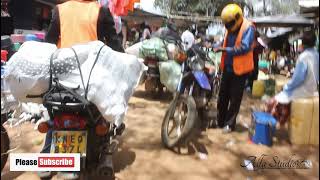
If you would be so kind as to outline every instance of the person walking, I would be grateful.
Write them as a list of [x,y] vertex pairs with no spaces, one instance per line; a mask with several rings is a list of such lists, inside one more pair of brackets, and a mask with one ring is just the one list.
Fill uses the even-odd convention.
[[221,86],[220,88],[217,107],[218,109],[218,126],[222,128],[224,133],[229,133],[235,130],[236,120],[240,107],[245,86],[245,84],[248,74],[252,72],[254,68],[253,55],[253,47],[255,28],[251,22],[243,17],[242,9],[236,4],[229,4],[222,10],[221,17],[227,31],[224,38],[223,46],[213,50],[216,52],[222,52],[220,67],[222,72]]

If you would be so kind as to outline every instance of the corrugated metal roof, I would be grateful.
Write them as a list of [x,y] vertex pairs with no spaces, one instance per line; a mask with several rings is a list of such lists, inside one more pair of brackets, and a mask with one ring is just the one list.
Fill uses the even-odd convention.
[[313,7],[319,7],[319,1],[317,0],[299,0],[299,6],[308,8]]
[[286,27],[305,26],[310,26],[314,25],[314,21],[310,19],[304,18],[303,16],[299,15],[293,15],[287,16],[283,15],[280,15],[276,16],[272,16],[256,17],[251,19],[252,21],[256,23],[257,26],[270,27]]

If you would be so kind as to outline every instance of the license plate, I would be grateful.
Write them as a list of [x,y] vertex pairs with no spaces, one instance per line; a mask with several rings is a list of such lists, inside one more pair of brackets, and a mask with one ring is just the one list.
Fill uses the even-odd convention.
[[85,131],[54,131],[52,135],[51,149],[51,153],[80,153],[82,157],[86,152],[87,140],[87,132]]

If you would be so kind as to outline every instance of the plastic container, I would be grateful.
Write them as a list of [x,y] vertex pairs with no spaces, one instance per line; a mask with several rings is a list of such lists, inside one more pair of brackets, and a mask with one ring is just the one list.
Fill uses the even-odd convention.
[[8,51],[6,50],[1,50],[1,61],[7,61]]
[[1,50],[6,50],[8,52],[7,56],[7,60],[10,59],[10,58],[13,54],[14,53],[12,49],[13,44],[11,40],[10,36],[1,36]]
[[[292,144],[299,144],[297,145],[304,144],[309,144],[310,134],[312,125],[314,106],[314,102],[313,98],[299,98],[301,99],[296,99],[292,101],[291,108],[291,112],[289,124],[289,137]],[[319,119],[316,120],[319,121]]]
[[27,34],[25,37],[25,41],[40,41],[37,37],[36,35],[32,34]]
[[1,36],[1,49],[6,49],[12,46],[12,42],[10,36]]
[[277,122],[275,118],[270,114],[263,112],[253,112],[252,115],[252,121],[249,133],[249,136],[253,143],[257,144],[261,144],[269,146],[272,146],[272,141],[276,128],[276,124]]
[[255,80],[253,84],[252,92],[252,96],[256,98],[260,98],[264,95],[265,89],[264,85],[264,81],[260,80]]
[[33,34],[36,35],[36,36],[40,41],[44,41],[45,37],[45,33],[43,32],[40,32]]
[[274,96],[275,92],[275,85],[276,83],[274,79],[269,79],[264,81],[265,85],[265,94],[269,96]]
[[12,43],[21,43],[25,42],[25,35],[21,34],[12,34],[11,37]]
[[290,79],[287,78],[281,75],[277,75],[275,78],[275,92],[278,93],[282,91],[284,85],[286,85],[289,81]]
[[14,43],[13,46],[13,48],[12,48],[14,52],[16,52],[20,49],[21,45],[20,43]]
[[314,97],[313,100],[314,105],[313,110],[313,115],[311,127],[310,136],[310,144],[317,145],[319,145],[319,97]]
[[268,69],[270,65],[270,63],[268,61],[264,60],[260,60],[259,63],[259,69]]

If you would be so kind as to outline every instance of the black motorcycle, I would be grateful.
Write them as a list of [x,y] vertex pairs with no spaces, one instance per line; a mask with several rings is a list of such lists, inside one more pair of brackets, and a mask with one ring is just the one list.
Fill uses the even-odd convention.
[[[59,79],[53,76],[54,69],[52,65],[53,63],[51,58],[50,74],[51,76],[49,91],[43,95],[43,105],[47,108],[50,119],[49,121],[41,122],[38,126],[38,131],[42,133],[52,133],[52,142],[47,146],[50,146],[50,153],[80,153],[81,160],[80,163],[80,177],[84,177],[86,179],[89,177],[99,177],[114,178],[114,172],[112,158],[112,154],[117,151],[118,145],[118,141],[114,138],[121,135],[125,129],[125,125],[117,126],[103,118],[95,105],[86,99],[89,88],[85,88],[85,95],[81,96],[75,92],[78,88],[74,89],[66,87],[59,82]],[[79,65],[78,58],[77,61]]]
[[16,101],[8,101],[8,96],[9,98],[10,93],[6,88],[6,86],[3,79],[4,70],[5,62],[1,62],[1,172],[4,167],[7,161],[9,148],[10,148],[10,140],[7,132],[3,125],[8,119],[12,114],[15,107],[16,107],[17,103]]
[[8,155],[8,151],[10,146],[10,142],[8,134],[6,130],[3,126],[3,122],[4,123],[7,121],[8,117],[7,113],[1,113],[1,171],[2,171],[7,161]]
[[164,87],[160,81],[159,63],[160,61],[158,58],[154,57],[147,57],[144,59],[144,63],[148,68],[148,69],[145,75],[145,89],[147,92],[151,92],[154,96],[161,96],[163,92],[163,89]]
[[192,131],[198,125],[202,128],[206,128],[212,126],[217,123],[214,120],[215,112],[211,102],[212,102],[216,88],[213,86],[217,85],[217,79],[213,74],[209,72],[210,68],[209,63],[210,61],[206,53],[205,53],[194,46],[189,50],[191,52],[187,60],[182,63],[182,73],[177,90],[171,103],[166,113],[162,124],[161,133],[162,143],[168,148],[172,148],[181,143],[190,135]]

